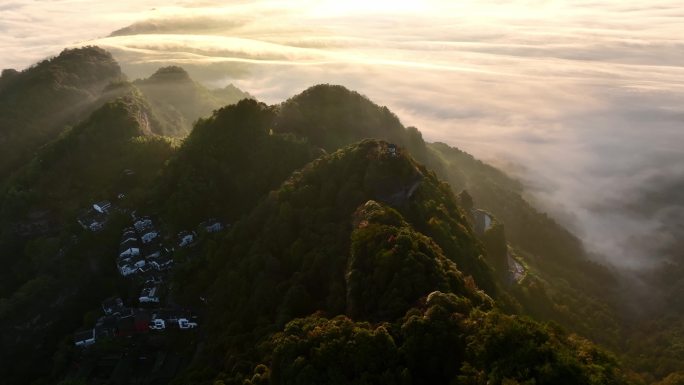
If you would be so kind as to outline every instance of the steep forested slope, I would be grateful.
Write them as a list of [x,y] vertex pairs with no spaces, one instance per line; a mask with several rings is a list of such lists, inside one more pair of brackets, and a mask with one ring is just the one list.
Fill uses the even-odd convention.
[[[458,383],[617,384],[626,381],[614,358],[583,339],[552,324],[540,324],[525,317],[554,321],[571,330],[612,343],[618,334],[614,309],[609,306],[614,281],[609,271],[589,262],[580,241],[525,200],[518,182],[460,150],[438,143],[426,144],[417,128],[405,128],[392,112],[341,86],[317,85],[275,107],[242,98],[247,95],[233,87],[211,91],[196,83],[179,67],[164,67],[148,79],[124,82],[114,62],[100,79],[97,74],[111,57],[100,49],[72,50],[23,72],[5,71],[0,79],[0,103],[6,95],[24,95],[14,101],[48,96],[55,99],[34,117],[0,106],[0,123],[5,119],[43,127],[38,120],[73,107],[80,115],[96,110],[73,128],[62,130],[78,113],[30,140],[36,154],[31,160],[8,157],[8,165],[27,163],[7,179],[0,202],[2,263],[5,269],[0,275],[0,327],[13,332],[2,334],[2,378],[13,384],[41,377],[47,381],[62,378],[75,351],[70,335],[102,299],[126,287],[112,263],[121,229],[128,220],[116,214],[102,233],[84,233],[76,228],[75,215],[94,201],[123,195],[117,206],[153,215],[169,234],[195,227],[212,216],[232,226],[222,234],[201,235],[196,249],[178,257],[173,279],[173,305],[194,308],[202,315],[197,347],[188,372],[174,374],[178,383]],[[488,236],[476,232],[475,208],[488,210],[495,224],[498,253],[515,256],[527,269],[523,280],[514,282],[492,266]],[[17,224],[37,213],[46,213],[61,225],[50,233],[28,238],[17,235]],[[182,141],[171,141],[158,134],[183,136],[198,117],[192,132]],[[658,375],[671,372],[673,360]],[[471,194],[475,205],[462,202]]]
[[304,165],[319,153],[310,147],[306,142],[287,135],[274,134],[270,131],[274,117],[273,108],[252,100],[244,100],[234,105],[227,106],[216,111],[211,117],[200,120],[166,168],[157,192],[156,211],[161,211],[171,226],[192,226],[210,217],[218,217],[231,221],[247,213],[264,195],[284,181],[292,171]]
[[[110,227],[99,233],[82,232],[74,219],[79,209],[89,207],[95,199],[125,193],[127,199],[119,204],[138,206],[140,196],[146,194],[172,150],[169,140],[149,135],[155,122],[150,119],[148,106],[137,93],[106,103],[86,120],[40,151],[31,164],[11,179],[2,201],[2,218],[3,228],[1,241],[3,270],[0,275],[3,284],[0,302],[0,327],[7,332],[1,334],[0,377],[8,383],[21,383],[26,379],[49,375],[53,365],[52,357],[59,343],[71,344],[69,335],[82,321],[84,315],[120,284],[120,279],[111,258],[112,250],[116,250],[122,214],[113,213]],[[15,235],[13,223],[32,210],[47,210],[58,226],[53,232],[35,237],[23,238]],[[135,175],[128,177],[122,172],[126,169],[135,170]]]
[[241,99],[250,98],[250,95],[232,86],[216,90],[210,90],[191,79],[188,73],[180,67],[174,66],[161,68],[148,78],[134,81],[134,85],[139,88],[163,122],[157,133],[163,135],[178,137],[186,136],[191,130],[193,125],[197,119],[209,116],[215,110],[223,106],[236,103]]
[[[35,159],[10,180],[1,200],[3,222],[19,219],[30,210],[51,210],[61,218],[71,215],[88,202],[117,195],[119,188],[129,190],[126,179],[139,180],[138,191],[124,191],[134,196],[143,194],[152,183],[162,164],[172,151],[169,140],[153,135],[154,127],[159,125],[153,113],[141,95],[134,90],[126,95],[105,104],[79,125],[63,133],[61,137],[47,145],[38,153]],[[135,178],[126,178],[123,172],[128,169],[135,172]]]
[[123,76],[117,63],[108,52],[96,47],[87,47],[78,49],[65,50],[55,58],[43,61],[23,71],[5,70],[0,78],[0,152],[4,153],[0,160],[0,179],[8,174],[13,168],[30,159],[38,147],[57,137],[65,125],[74,123],[80,118],[82,110],[98,97],[103,88],[110,82],[120,80]]
[[218,380],[228,383],[343,383],[446,383],[459,380],[474,384],[515,380],[542,383],[621,383],[623,379],[613,360],[587,342],[523,318],[505,316],[493,309],[499,290],[483,257],[483,251],[449,187],[403,151],[395,152],[387,142],[367,140],[315,160],[282,184],[246,217],[190,271],[177,277],[177,282],[190,297],[207,296],[208,342],[206,357],[183,377],[183,382],[208,381],[219,371]]
[[524,310],[544,319],[552,320],[606,342],[617,343],[617,311],[608,304],[615,298],[616,279],[606,268],[591,262],[578,239],[545,214],[539,212],[522,197],[522,185],[500,171],[455,148],[442,143],[426,143],[418,130],[412,127],[405,128],[396,116],[385,107],[378,106],[360,94],[335,85],[316,85],[280,104],[275,124],[277,132],[289,132],[307,139],[313,144],[332,150],[367,137],[381,138],[403,146],[417,159],[450,184],[456,193],[466,188],[475,200],[476,207],[485,209],[491,213],[503,224],[508,241],[535,271],[523,283],[524,287],[513,291],[524,306]]

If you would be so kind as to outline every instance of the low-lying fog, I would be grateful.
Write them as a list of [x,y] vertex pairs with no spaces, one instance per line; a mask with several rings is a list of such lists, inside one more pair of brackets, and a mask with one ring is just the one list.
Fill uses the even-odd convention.
[[184,66],[196,79],[214,87],[232,83],[269,103],[279,102],[315,83],[339,83],[358,91],[396,112],[405,125],[416,125],[429,141],[444,141],[513,172],[527,183],[531,197],[584,239],[589,247],[616,265],[633,268],[652,265],[663,257],[659,250],[681,234],[684,216],[684,6],[678,1],[665,0],[605,1],[434,1],[430,2],[372,1],[262,2],[127,0],[57,0],[49,2],[15,0],[0,6],[0,67],[24,67],[69,45],[97,44],[111,50],[131,77],[149,76],[157,66],[176,64]]

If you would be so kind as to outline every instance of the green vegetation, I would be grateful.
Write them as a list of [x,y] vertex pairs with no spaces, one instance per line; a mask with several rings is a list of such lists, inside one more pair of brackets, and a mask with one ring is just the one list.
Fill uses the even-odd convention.
[[119,66],[108,52],[96,47],[85,47],[78,49],[64,50],[59,56],[39,63],[23,71],[3,70],[0,80],[0,144],[3,155],[0,159],[0,181],[10,173],[13,169],[30,160],[36,150],[42,145],[58,136],[65,125],[77,122],[82,117],[82,111],[99,96],[100,91],[110,82],[120,80],[122,76]]
[[[94,113],[86,120],[43,148],[32,162],[10,180],[6,192],[0,201],[3,222],[18,220],[33,210],[48,210],[60,219],[73,218],[79,210],[96,200],[108,199],[124,192],[131,198],[141,197],[148,191],[161,167],[171,154],[172,146],[169,140],[151,135],[152,127],[158,125],[148,107],[139,94],[133,93],[106,104]],[[128,176],[123,172],[128,169],[135,172],[135,176]]]
[[[442,143],[425,144],[418,130],[412,127],[404,128],[397,117],[385,107],[380,107],[361,95],[340,86],[316,85],[280,105],[276,126],[277,132],[289,132],[308,139],[312,143],[331,151],[370,136],[402,145],[418,160],[430,168],[451,186],[454,192],[468,191],[477,208],[482,208],[493,214],[505,231],[505,239],[522,254],[536,273],[524,282],[522,288],[515,286],[510,292],[523,307],[522,311],[544,320],[552,320],[570,329],[617,347],[619,331],[617,309],[609,304],[617,302],[617,279],[608,269],[591,261],[577,238],[545,214],[539,212],[523,198],[521,184],[494,168],[457,149]],[[449,234],[450,230],[443,234],[420,229],[436,240]]]
[[[213,245],[203,261],[177,277],[176,282],[189,297],[208,295],[208,357],[181,377],[183,382],[205,382],[214,378],[225,383],[387,383],[446,383],[457,380],[475,384],[508,381],[547,383],[625,383],[615,360],[584,340],[528,320],[503,315],[493,309],[499,290],[482,255],[483,251],[449,188],[405,153],[391,154],[388,143],[366,140],[315,160],[289,179],[236,225],[220,245]],[[418,181],[418,187],[410,194],[406,193]]]
[[344,316],[328,319],[316,315],[290,322],[281,333],[277,333],[266,345],[272,352],[270,367],[261,366],[248,383],[260,383],[266,376],[273,384],[346,384],[350,383],[371,384],[399,383],[404,384],[441,384],[452,383],[477,384],[617,384],[626,382],[613,358],[584,340],[524,318],[506,316],[494,311],[486,313],[472,309],[467,302],[452,294],[433,292],[425,299],[420,307],[412,309],[406,316],[392,323],[374,324],[355,322]]
[[149,102],[164,124],[155,132],[161,135],[180,137],[187,135],[191,130],[193,125],[197,119],[209,116],[215,110],[223,106],[234,103],[251,96],[231,85],[225,88],[211,91],[191,79],[185,70],[176,66],[161,68],[147,79],[137,80],[133,83],[142,93]]
[[357,227],[352,233],[351,249],[346,274],[346,313],[356,319],[368,319],[376,321],[394,319],[404,314],[416,300],[436,289],[446,292],[457,293],[479,304],[488,304],[491,300],[482,293],[474,289],[474,283],[471,277],[464,277],[455,263],[445,256],[440,248],[430,238],[415,231],[403,219],[399,213],[374,201],[368,201],[354,214]]
[[[65,52],[26,71],[4,70],[0,79],[0,122],[17,127],[1,138],[18,153],[28,148],[37,153],[25,158],[10,152],[0,162],[0,177],[5,177],[0,198],[0,264],[0,328],[13,332],[1,334],[0,377],[6,383],[59,383],[79,353],[71,344],[70,333],[93,320],[92,310],[103,299],[126,289],[113,264],[121,229],[128,221],[123,212],[114,216],[102,233],[83,233],[74,218],[95,200],[112,200],[123,192],[119,207],[155,215],[169,234],[194,228],[212,216],[232,225],[221,234],[202,235],[196,252],[177,251],[172,287],[175,303],[195,309],[201,314],[200,333],[175,342],[192,360],[187,371],[175,375],[178,384],[314,384],[318,383],[487,384],[613,384],[640,383],[621,370],[617,359],[579,335],[591,338],[612,348],[625,348],[630,367],[653,374],[646,380],[671,385],[681,382],[681,329],[672,326],[659,333],[632,334],[639,341],[619,341],[626,334],[614,307],[618,283],[610,271],[590,262],[578,239],[523,199],[521,184],[462,151],[440,143],[426,144],[417,128],[405,128],[392,112],[341,86],[317,85],[275,107],[258,102],[234,87],[211,91],[196,83],[179,67],[164,67],[147,79],[126,83],[109,53],[93,47]],[[17,236],[17,224],[45,214],[59,226],[46,234]],[[521,282],[512,282],[506,270],[509,252],[527,269]],[[492,228],[479,233],[472,209],[484,209],[492,215]],[[123,355],[130,346],[121,341],[97,349]],[[675,304],[682,276],[671,276],[671,299]],[[681,313],[673,312],[672,317],[653,324],[656,328],[681,322]],[[30,106],[44,96],[52,101],[31,114]],[[62,111],[64,115],[47,126],[38,121]],[[185,136],[194,122],[194,129],[182,140],[159,136]],[[647,351],[652,358],[638,358],[639,352]]]
[[306,142],[287,135],[272,135],[270,129],[274,116],[272,108],[252,100],[243,100],[237,104],[228,106],[216,111],[211,117],[198,121],[193,131],[169,163],[157,193],[157,203],[164,206],[158,209],[165,213],[165,217],[170,224],[179,228],[194,226],[210,217],[217,217],[232,221],[247,213],[264,195],[284,181],[292,171],[303,166],[316,156]]
[[[120,203],[122,207],[139,205],[173,150],[170,142],[163,138],[150,136],[150,127],[157,123],[152,119],[148,107],[138,94],[134,93],[106,104],[84,121],[42,149],[32,162],[10,179],[7,190],[2,196],[2,232],[0,246],[5,251],[0,260],[5,269],[0,273],[2,296],[0,300],[0,327],[14,333],[3,333],[0,375],[10,383],[23,383],[27,372],[36,377],[50,375],[52,354],[65,338],[68,345],[70,333],[81,324],[84,314],[113,292],[120,290],[122,280],[114,266],[112,256],[118,246],[119,229],[126,220],[125,214],[114,214],[110,224],[101,234],[84,233],[75,222],[79,211],[90,206],[95,199],[109,199],[119,193],[126,193],[126,201]],[[25,239],[16,238],[13,224],[35,211],[44,211],[58,226],[51,234]],[[134,176],[126,176],[124,169],[136,170]]]

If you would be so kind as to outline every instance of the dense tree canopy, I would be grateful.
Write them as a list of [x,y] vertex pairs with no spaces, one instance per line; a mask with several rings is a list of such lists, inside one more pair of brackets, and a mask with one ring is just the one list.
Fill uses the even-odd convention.
[[418,306],[396,321],[377,324],[355,322],[344,316],[328,319],[317,315],[295,320],[287,324],[282,332],[276,333],[266,345],[267,351],[272,351],[270,367],[261,369],[260,380],[265,373],[273,384],[383,384],[390,383],[413,384],[574,384],[620,384],[626,381],[612,357],[586,341],[524,318],[505,316],[495,311],[487,312],[472,309],[467,301],[453,294],[433,292]]
[[208,117],[215,110],[226,105],[237,103],[241,99],[250,98],[250,95],[234,87],[227,87],[213,92],[190,78],[189,74],[182,68],[176,66],[162,67],[148,78],[137,80],[133,83],[142,93],[159,116],[163,123],[156,132],[161,135],[180,137],[188,135],[192,129],[193,124],[200,118]]
[[[10,384],[41,377],[48,383],[64,374],[69,349],[61,349],[52,362],[50,356],[100,300],[122,286],[112,261],[126,217],[116,216],[102,234],[81,234],[75,227],[77,212],[95,201],[127,193],[119,205],[155,215],[171,234],[213,217],[232,224],[226,232],[203,238],[194,254],[175,269],[172,285],[175,303],[202,310],[201,344],[188,371],[178,374],[177,383],[256,384],[372,383],[433,384],[627,384],[615,358],[586,340],[566,332],[554,322],[612,344],[619,334],[616,311],[608,305],[614,282],[610,271],[589,262],[578,239],[523,199],[521,184],[460,150],[441,144],[425,144],[418,129],[403,126],[394,113],[341,86],[317,85],[275,107],[256,102],[234,87],[211,91],[198,84],[180,67],[164,67],[147,79],[126,82],[109,53],[93,47],[69,51],[22,72],[5,70],[0,78],[0,123],[12,128],[0,133],[0,145],[11,144],[0,170],[19,165],[5,181],[0,200],[2,263],[6,268],[0,275],[0,327],[17,332],[2,334],[2,361],[10,363],[2,374]],[[678,384],[681,359],[677,327],[641,336],[656,357],[636,360],[665,384]],[[17,237],[13,227],[36,210],[49,212],[64,226],[56,233],[25,239]],[[526,265],[525,279],[514,284],[506,277],[509,253]],[[492,230],[482,235],[474,231],[473,209],[484,209],[492,215]],[[191,133],[182,141],[159,137],[159,133],[182,136],[199,117]],[[666,277],[676,298],[682,277]],[[14,149],[30,152],[30,161],[12,153]],[[659,345],[663,339],[674,341],[665,352]],[[47,126],[37,117],[54,117]],[[64,123],[81,122],[66,130]]]
[[123,77],[118,64],[107,51],[97,47],[85,47],[77,49],[67,49],[55,58],[43,61],[21,72],[5,70],[0,78],[0,151],[3,155],[0,159],[0,182],[16,167],[29,160],[40,146],[56,138],[67,124],[73,124],[83,117],[82,112],[88,109],[89,104],[98,98],[99,94],[108,83],[119,80]]

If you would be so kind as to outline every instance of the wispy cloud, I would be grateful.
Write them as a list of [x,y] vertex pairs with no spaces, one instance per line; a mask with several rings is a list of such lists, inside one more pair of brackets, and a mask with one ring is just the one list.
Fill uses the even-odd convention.
[[660,248],[650,246],[670,242],[663,234],[663,226],[682,220],[680,202],[665,199],[653,211],[623,210],[667,182],[684,178],[684,105],[684,7],[674,0],[604,2],[590,1],[559,2],[539,0],[390,2],[348,1],[251,2],[126,0],[117,2],[70,0],[43,2],[16,0],[0,8],[0,48],[4,53],[0,66],[22,67],[48,54],[55,54],[65,45],[97,44],[109,48],[132,77],[146,76],[162,64],[181,64],[195,77],[214,86],[232,82],[267,102],[277,102],[315,83],[340,83],[361,92],[396,112],[405,124],[418,126],[428,139],[445,141],[502,165],[512,164],[531,189],[533,198],[580,234],[591,248],[617,264],[635,266],[657,260]]

